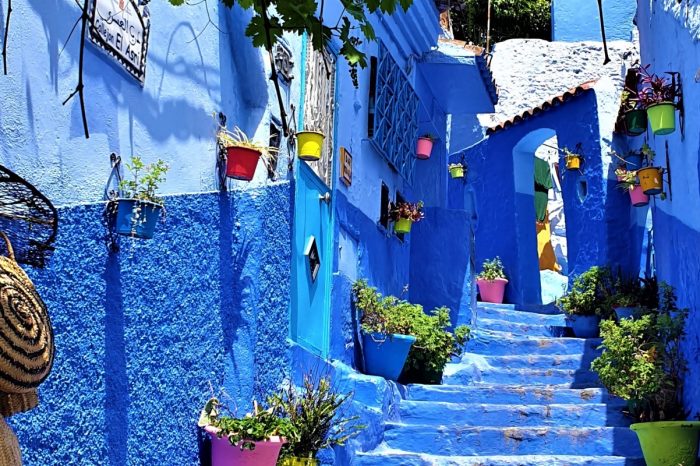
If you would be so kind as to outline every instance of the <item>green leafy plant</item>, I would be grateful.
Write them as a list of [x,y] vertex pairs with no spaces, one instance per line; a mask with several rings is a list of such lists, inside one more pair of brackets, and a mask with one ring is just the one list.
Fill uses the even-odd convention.
[[448,170],[450,170],[456,168],[462,168],[466,171],[465,172],[469,169],[468,168],[465,163],[459,162],[461,163],[452,163],[448,164]]
[[314,458],[320,450],[343,445],[350,439],[358,435],[365,427],[356,423],[358,417],[342,417],[341,408],[351,399],[352,393],[344,394],[337,393],[332,386],[329,377],[316,377],[311,373],[306,373],[303,378],[303,383],[300,389],[290,383],[280,392],[271,397],[268,402],[278,415],[289,419],[295,431],[295,435],[287,438],[288,443],[283,447],[281,457]]
[[153,202],[162,205],[163,201],[156,193],[160,184],[165,181],[165,177],[169,168],[163,159],[151,164],[144,164],[140,156],[132,156],[130,162],[126,162],[125,165],[132,175],[132,178],[121,180],[119,184],[119,190],[121,198]]
[[501,260],[499,256],[497,256],[493,259],[489,260],[485,260],[482,265],[482,271],[477,275],[477,279],[488,281],[494,281],[497,279],[506,279],[504,268]]
[[461,354],[469,338],[470,330],[467,326],[458,326],[453,333],[447,330],[451,327],[449,310],[444,307],[433,310],[428,315],[423,311],[423,307],[391,296],[383,296],[374,288],[369,286],[365,280],[358,280],[353,286],[353,297],[355,305],[362,313],[360,320],[361,328],[364,333],[382,335],[388,338],[393,334],[410,335],[417,337],[404,367],[404,375],[413,381],[426,380],[430,383],[437,383],[436,378],[441,376],[445,366],[453,356]]
[[423,207],[424,205],[422,201],[417,202],[419,203],[401,202],[392,205],[390,211],[390,219],[395,222],[401,219],[409,219],[415,222],[421,221],[424,217]]
[[628,401],[629,412],[638,422],[645,422],[665,420],[684,420],[687,414],[683,407],[683,378],[686,368],[686,363],[680,347],[683,336],[687,309],[678,309],[676,301],[676,296],[672,287],[662,284],[659,308],[647,310],[639,319],[623,319],[618,323],[607,321],[601,323],[602,355],[592,362],[592,368],[599,376],[601,381],[611,394]]
[[639,152],[645,162],[646,166],[652,166],[656,155],[656,152],[645,142],[640,149]]
[[216,435],[220,438],[227,437],[231,445],[238,446],[243,450],[255,450],[255,442],[268,440],[275,435],[286,438],[296,438],[298,434],[291,421],[286,418],[279,417],[273,408],[261,409],[254,401],[254,410],[240,419],[224,413],[231,412],[216,397],[212,397],[205,405],[200,415],[198,425],[203,428],[210,426],[216,430]]
[[613,287],[611,291],[610,302],[612,308],[621,307],[638,307],[640,304],[640,299],[642,291],[642,281],[637,277],[626,277],[620,273],[618,273],[614,280]]
[[433,141],[437,139],[437,136],[436,136],[431,133],[425,133],[420,136],[419,135],[419,139],[428,139],[431,141]]
[[632,170],[627,170],[623,168],[619,168],[614,172],[618,178],[618,183],[617,187],[625,191],[632,191],[635,187],[639,185],[637,178],[637,172]]
[[594,266],[585,272],[575,278],[572,288],[569,293],[558,300],[557,305],[568,315],[592,316],[597,315],[603,318],[607,318],[611,316],[612,310],[609,305],[612,292],[612,275],[609,268],[605,267]]

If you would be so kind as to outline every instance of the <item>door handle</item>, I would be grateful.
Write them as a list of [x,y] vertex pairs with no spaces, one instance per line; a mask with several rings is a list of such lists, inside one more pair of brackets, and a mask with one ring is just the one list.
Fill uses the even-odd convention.
[[319,196],[319,200],[328,204],[330,204],[331,198],[331,196],[329,192],[324,193],[326,194],[320,195]]

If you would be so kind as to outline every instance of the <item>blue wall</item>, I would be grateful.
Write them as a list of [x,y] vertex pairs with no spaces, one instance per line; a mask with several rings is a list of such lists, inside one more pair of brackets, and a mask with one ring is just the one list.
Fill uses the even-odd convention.
[[46,270],[34,270],[31,274],[48,307],[55,328],[57,353],[52,373],[40,390],[40,407],[12,418],[27,466],[98,464],[108,466],[167,464],[199,465],[196,423],[200,409],[210,395],[210,384],[217,390],[224,387],[241,413],[278,386],[290,369],[287,349],[289,292],[290,224],[289,184],[283,183],[251,191],[174,197],[167,198],[168,217],[152,241],[120,239],[121,253],[108,254],[102,220],[103,203],[60,209],[61,226],[55,252]]
[[[602,41],[598,3],[594,0],[552,0],[552,40],[568,42],[587,41]],[[605,23],[606,35],[607,40],[623,40],[628,41],[632,40],[633,22],[637,6],[635,2],[624,0],[603,0],[603,11]]]
[[[568,256],[570,278],[594,265],[611,265],[633,273],[637,272],[637,256],[632,257],[624,234],[632,229],[629,202],[624,199],[625,194],[615,188],[615,182],[609,179],[609,160],[602,153],[606,146],[602,140],[597,118],[598,110],[595,92],[589,92],[490,136],[487,140],[467,150],[465,154],[470,167],[469,178],[475,194],[478,223],[476,231],[476,259],[478,272],[483,261],[498,255],[502,258],[509,281],[505,298],[509,302],[530,304],[539,302],[539,268],[535,230],[534,202],[532,194],[518,188],[518,180],[524,176],[532,184],[532,172],[523,173],[522,157],[531,157],[545,135],[556,131],[559,146],[572,149],[581,142],[584,161],[581,171],[564,171],[562,184],[567,230]],[[585,181],[587,193],[583,201],[579,195],[579,185]],[[565,159],[560,155],[560,166],[565,168]]]
[[[652,72],[680,71],[683,84],[685,115],[685,137],[678,131],[666,137],[651,137],[650,144],[657,152],[657,158],[661,166],[665,166],[666,142],[670,161],[673,186],[667,201],[657,200],[652,211],[653,221],[655,253],[658,278],[676,287],[680,305],[691,309],[686,328],[687,334],[684,349],[689,365],[685,388],[685,400],[690,413],[689,419],[700,414],[700,380],[697,376],[700,369],[700,277],[697,273],[700,268],[700,211],[696,208],[700,202],[700,114],[696,111],[700,104],[700,88],[694,80],[697,70],[700,47],[697,40],[700,35],[699,8],[697,4],[680,6],[670,2],[640,2],[638,16],[642,64],[650,63]],[[673,37],[673,42],[663,39]]]

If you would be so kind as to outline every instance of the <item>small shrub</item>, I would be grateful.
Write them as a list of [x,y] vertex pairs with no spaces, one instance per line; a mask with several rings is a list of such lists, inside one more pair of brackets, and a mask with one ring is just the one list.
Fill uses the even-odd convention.
[[166,174],[169,169],[168,165],[162,159],[152,164],[144,164],[140,156],[132,156],[130,162],[126,162],[125,165],[132,175],[132,179],[124,179],[120,181],[119,186],[120,196],[126,199],[133,199],[153,202],[159,204],[164,203],[156,193],[160,184],[165,181]]
[[590,316],[597,315],[603,318],[610,317],[612,310],[610,307],[610,301],[612,286],[612,276],[609,268],[595,266],[575,278],[571,291],[568,294],[558,300],[557,304],[566,314],[571,315]]
[[497,256],[493,259],[484,261],[482,267],[482,272],[477,275],[477,279],[489,281],[493,281],[497,279],[506,279],[504,268],[501,260],[499,256]]

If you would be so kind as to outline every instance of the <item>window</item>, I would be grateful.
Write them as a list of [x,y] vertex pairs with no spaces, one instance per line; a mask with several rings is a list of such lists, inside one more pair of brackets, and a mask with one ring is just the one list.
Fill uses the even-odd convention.
[[418,124],[417,117],[419,105],[419,101],[406,76],[391,56],[385,46],[380,45],[381,52],[376,73],[376,101],[374,119],[374,129],[372,138],[387,161],[407,182],[412,183],[413,179],[415,160],[415,144],[418,133]]
[[377,75],[377,57],[372,56],[370,59],[370,81],[368,105],[368,124],[367,133],[369,138],[372,138],[374,134],[375,114],[376,95]]
[[322,132],[325,136],[321,159],[315,162],[307,162],[314,172],[331,188],[332,181],[333,145],[335,105],[336,56],[328,50],[318,51],[313,49],[311,37],[309,38],[306,53],[306,73],[304,94],[303,123],[304,130]]
[[[270,123],[270,129],[269,147],[275,148],[279,150],[281,143],[281,129],[280,131],[281,124],[277,118],[272,117]],[[275,179],[276,171],[278,163],[278,158],[277,156],[268,161],[268,167],[267,165],[268,175],[268,179]]]
[[390,191],[387,185],[382,181],[381,189],[380,212],[380,216],[379,223],[386,229],[388,229],[390,217],[389,213],[390,207]]

